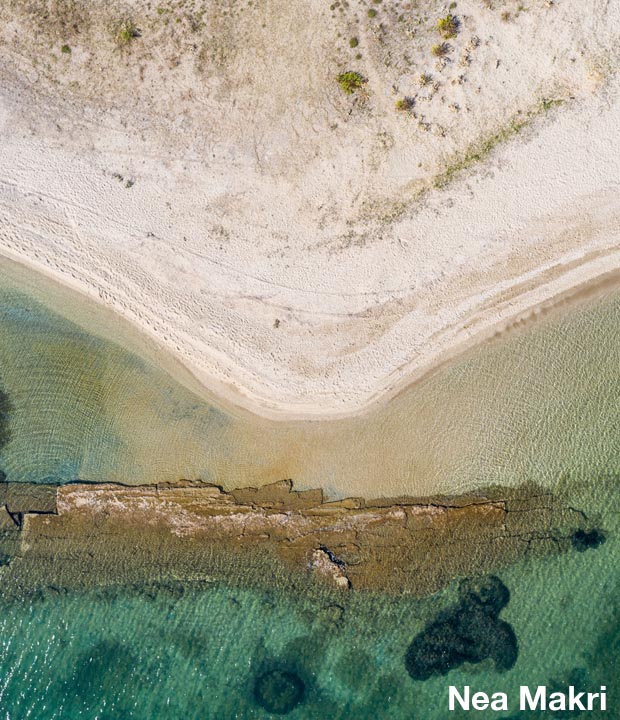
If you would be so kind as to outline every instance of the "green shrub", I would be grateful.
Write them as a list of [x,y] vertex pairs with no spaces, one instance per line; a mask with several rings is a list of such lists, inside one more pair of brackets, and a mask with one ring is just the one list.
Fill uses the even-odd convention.
[[141,35],[133,22],[129,20],[125,20],[119,25],[116,35],[116,42],[121,47],[127,46],[133,39],[137,38]]
[[71,54],[71,48],[70,46],[65,44],[61,48],[61,53],[66,54]]
[[437,26],[439,31],[443,38],[448,39],[455,37],[457,35],[459,24],[457,18],[451,14],[448,14],[447,16],[439,20]]
[[367,13],[370,18],[372,18],[376,17],[377,13],[378,12],[374,9],[372,8],[368,10]]
[[359,41],[357,37],[354,37],[349,40],[349,46],[352,48],[354,48],[358,46],[359,45]]
[[352,94],[361,88],[366,81],[360,73],[353,71],[347,71],[339,75],[337,79],[340,86],[343,91],[348,94]]
[[432,76],[428,73],[423,73],[419,75],[418,81],[419,85],[423,87],[428,86],[432,81]]
[[397,100],[395,104],[395,109],[400,112],[408,111],[412,107],[413,103],[410,98],[402,98]]

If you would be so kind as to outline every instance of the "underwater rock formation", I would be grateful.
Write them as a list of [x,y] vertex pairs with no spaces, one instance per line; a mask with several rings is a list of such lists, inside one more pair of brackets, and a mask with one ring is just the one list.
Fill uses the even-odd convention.
[[0,389],[0,448],[1,450],[8,442],[10,438],[9,421],[9,417],[13,409],[9,396],[5,392]]
[[335,587],[341,589],[349,589],[352,585],[345,572],[345,564],[337,558],[326,548],[322,547],[313,550],[311,564],[312,569],[331,583]]
[[510,592],[507,586],[496,576],[489,576],[481,578],[468,578],[462,581],[459,590],[463,602],[482,606],[487,609],[497,617],[503,608],[509,603],[510,597]]
[[297,674],[287,671],[277,669],[262,674],[257,677],[254,687],[254,697],[258,705],[271,713],[280,714],[288,714],[303,701],[305,690],[305,684]]
[[606,539],[605,535],[597,529],[586,531],[582,529],[579,529],[572,535],[571,539],[573,547],[579,552],[583,552],[589,549],[594,549],[605,543]]
[[65,676],[60,676],[50,689],[50,694],[65,711],[64,717],[93,717],[119,718],[132,716],[132,687],[141,664],[140,658],[126,644],[110,639],[103,639],[79,655],[75,664]]
[[491,576],[478,581],[468,580],[462,584],[459,603],[439,613],[436,619],[414,638],[407,650],[405,658],[406,669],[413,679],[423,681],[435,675],[443,675],[465,663],[477,663],[489,658],[493,660],[498,671],[508,670],[515,664],[518,653],[517,639],[511,625],[499,619],[499,614],[509,601],[510,592],[498,577]]
[[[253,567],[251,582],[322,582],[328,587],[377,590],[399,594],[405,592],[421,596],[436,592],[457,577],[484,577],[531,554],[545,555],[568,551],[576,528],[585,527],[583,514],[549,493],[530,488],[516,490],[496,489],[480,496],[421,498],[347,499],[327,502],[318,491],[295,491],[290,480],[259,488],[225,492],[221,487],[197,480],[142,486],[76,483],[65,485],[0,482],[0,506],[5,508],[0,536],[0,553],[20,556],[3,574],[5,592],[17,593],[42,584],[76,589],[102,585],[190,579],[194,582],[212,582],[213,578],[235,575],[239,581],[250,582],[249,567]],[[478,605],[488,610],[485,591],[497,600],[502,594],[500,586],[472,588]],[[58,558],[71,558],[71,562],[58,562]]]

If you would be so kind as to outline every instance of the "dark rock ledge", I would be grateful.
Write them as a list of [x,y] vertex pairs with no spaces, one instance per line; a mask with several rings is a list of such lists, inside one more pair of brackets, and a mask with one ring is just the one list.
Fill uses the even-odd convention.
[[72,588],[128,582],[231,579],[251,575],[244,567],[262,568],[256,577],[264,576],[266,562],[271,570],[267,582],[303,576],[316,579],[344,592],[350,588],[425,595],[436,591],[455,578],[490,573],[532,554],[542,555],[573,551],[575,532],[580,538],[589,526],[586,514],[568,506],[551,494],[535,487],[510,490],[495,488],[479,494],[454,497],[325,500],[321,490],[295,491],[290,479],[259,488],[238,489],[228,492],[218,486],[197,481],[141,486],[76,483],[62,486],[0,483],[0,554],[3,558],[2,587],[12,589],[45,586]]

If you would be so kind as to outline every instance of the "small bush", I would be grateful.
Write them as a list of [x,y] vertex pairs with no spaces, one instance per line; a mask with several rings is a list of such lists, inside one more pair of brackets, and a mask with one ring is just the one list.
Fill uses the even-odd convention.
[[140,37],[140,33],[134,23],[129,20],[124,20],[118,28],[116,35],[116,42],[121,47],[126,47],[134,39]]
[[71,48],[70,46],[65,44],[61,48],[61,53],[66,54],[71,54]]
[[352,94],[361,88],[366,81],[360,73],[353,71],[347,71],[339,75],[337,79],[340,86],[343,91],[348,94]]
[[449,8],[451,10],[455,9],[457,6],[457,2],[454,2],[454,1],[450,3]]
[[425,87],[429,85],[432,81],[432,76],[428,73],[421,73],[418,79],[418,82],[420,86]]
[[501,14],[501,20],[504,22],[509,22],[512,18],[510,11],[504,10]]
[[413,104],[412,98],[402,98],[397,100],[395,104],[395,109],[400,112],[402,112],[410,110]]
[[378,12],[374,9],[372,8],[367,11],[368,17],[372,18],[376,17],[377,13]]
[[447,43],[444,42],[439,44],[435,45],[431,48],[431,53],[434,57],[441,58],[447,56],[451,49],[451,46]]
[[349,46],[352,48],[354,48],[358,46],[359,45],[359,41],[357,37],[354,37],[349,40]]
[[457,18],[451,14],[448,14],[447,16],[439,20],[437,26],[439,31],[443,38],[448,39],[455,37],[457,35],[459,24]]

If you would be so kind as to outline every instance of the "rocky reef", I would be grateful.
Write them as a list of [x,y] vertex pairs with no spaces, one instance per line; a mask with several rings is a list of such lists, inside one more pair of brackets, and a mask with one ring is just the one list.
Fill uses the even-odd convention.
[[0,450],[7,443],[10,438],[9,418],[13,408],[9,397],[5,392],[0,389]]
[[[3,588],[12,592],[36,587],[79,588],[101,585],[176,580],[212,581],[221,578],[250,578],[252,565],[259,583],[269,565],[269,583],[303,577],[346,593],[350,588],[422,595],[433,593],[458,577],[486,575],[530,555],[570,551],[588,518],[550,494],[530,487],[520,491],[495,489],[481,495],[446,498],[400,498],[368,500],[355,498],[326,502],[321,490],[297,491],[288,480],[263,487],[226,491],[218,486],[197,481],[144,486],[97,484],[44,485],[0,483],[0,547]],[[486,591],[479,589],[467,607],[491,607],[481,599]],[[490,618],[489,609],[479,611]]]
[[605,543],[606,539],[605,535],[600,530],[594,529],[587,531],[583,529],[578,529],[573,534],[571,538],[572,544],[575,549],[580,552],[583,552],[589,549],[595,549]]

